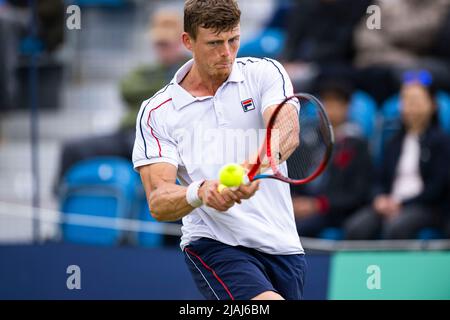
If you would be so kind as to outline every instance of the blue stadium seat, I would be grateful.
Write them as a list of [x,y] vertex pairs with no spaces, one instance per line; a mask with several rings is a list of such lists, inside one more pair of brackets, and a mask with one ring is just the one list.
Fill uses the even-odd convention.
[[365,137],[371,139],[375,130],[376,119],[377,113],[377,105],[374,99],[368,94],[362,91],[356,91],[352,96],[348,115],[350,120],[351,121],[359,125],[361,128]]
[[437,93],[437,98],[439,106],[438,112],[440,123],[442,127],[446,132],[450,134],[450,94],[442,91]]
[[329,240],[343,240],[344,238],[344,232],[341,228],[337,228],[331,227],[330,228],[326,228],[320,232],[319,237],[319,238]]
[[[61,188],[60,197],[60,212],[74,214],[116,218],[130,218],[136,202],[136,191],[140,184],[139,176],[133,170],[132,165],[127,159],[107,157],[100,157],[79,162],[70,169],[64,177]],[[112,245],[119,244],[126,235],[120,231],[113,229],[83,226],[67,223],[63,223],[62,228],[62,236],[64,241],[80,243],[103,245]]]
[[269,28],[264,30],[254,38],[242,44],[238,53],[238,57],[251,57],[264,58],[262,57],[276,58],[280,55],[283,49],[286,38],[285,32],[280,29],[276,28]]
[[424,240],[428,240],[441,239],[445,238],[443,234],[440,230],[433,228],[424,228],[420,230],[417,235],[417,239]]

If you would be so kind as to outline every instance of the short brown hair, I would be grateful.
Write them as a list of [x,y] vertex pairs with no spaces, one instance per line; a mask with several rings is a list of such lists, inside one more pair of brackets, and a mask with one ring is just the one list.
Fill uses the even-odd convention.
[[231,30],[239,24],[241,13],[236,0],[186,0],[184,10],[184,31],[188,33],[194,39],[196,39],[199,27],[210,29],[212,28],[217,33]]

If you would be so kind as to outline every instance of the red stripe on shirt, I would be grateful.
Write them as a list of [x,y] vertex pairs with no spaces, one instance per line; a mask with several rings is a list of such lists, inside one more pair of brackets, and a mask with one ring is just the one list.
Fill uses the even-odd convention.
[[150,124],[151,117],[151,113],[161,107],[173,99],[171,98],[167,100],[151,110],[150,110],[147,122],[147,125],[150,127],[152,136],[153,136],[157,143],[159,150],[159,157],[162,157],[162,151],[161,146],[159,140],[155,135],[153,129]]

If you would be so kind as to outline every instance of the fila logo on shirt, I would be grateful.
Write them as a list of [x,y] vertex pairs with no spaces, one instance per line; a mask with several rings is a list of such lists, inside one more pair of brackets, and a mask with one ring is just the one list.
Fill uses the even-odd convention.
[[251,98],[241,101],[241,104],[245,113],[246,112],[256,109],[255,108],[252,98]]

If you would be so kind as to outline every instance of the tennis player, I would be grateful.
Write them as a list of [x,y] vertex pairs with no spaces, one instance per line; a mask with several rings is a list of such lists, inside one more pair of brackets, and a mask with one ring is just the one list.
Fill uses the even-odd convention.
[[[193,54],[193,59],[180,68],[169,84],[143,103],[137,118],[136,137],[133,153],[134,168],[139,171],[146,192],[150,210],[154,218],[160,221],[172,221],[183,219],[181,245],[187,264],[200,291],[208,299],[273,300],[302,299],[306,265],[303,250],[296,229],[289,185],[275,180],[255,181],[236,190],[226,189],[219,194],[217,177],[221,166],[230,161],[216,161],[221,145],[214,137],[229,131],[263,130],[274,108],[288,96],[293,94],[293,87],[283,67],[276,61],[270,59],[236,58],[240,42],[240,10],[235,0],[186,0],[184,11],[184,32],[181,37],[184,44]],[[231,160],[243,162],[237,155]],[[176,184],[177,177],[181,185]]]

